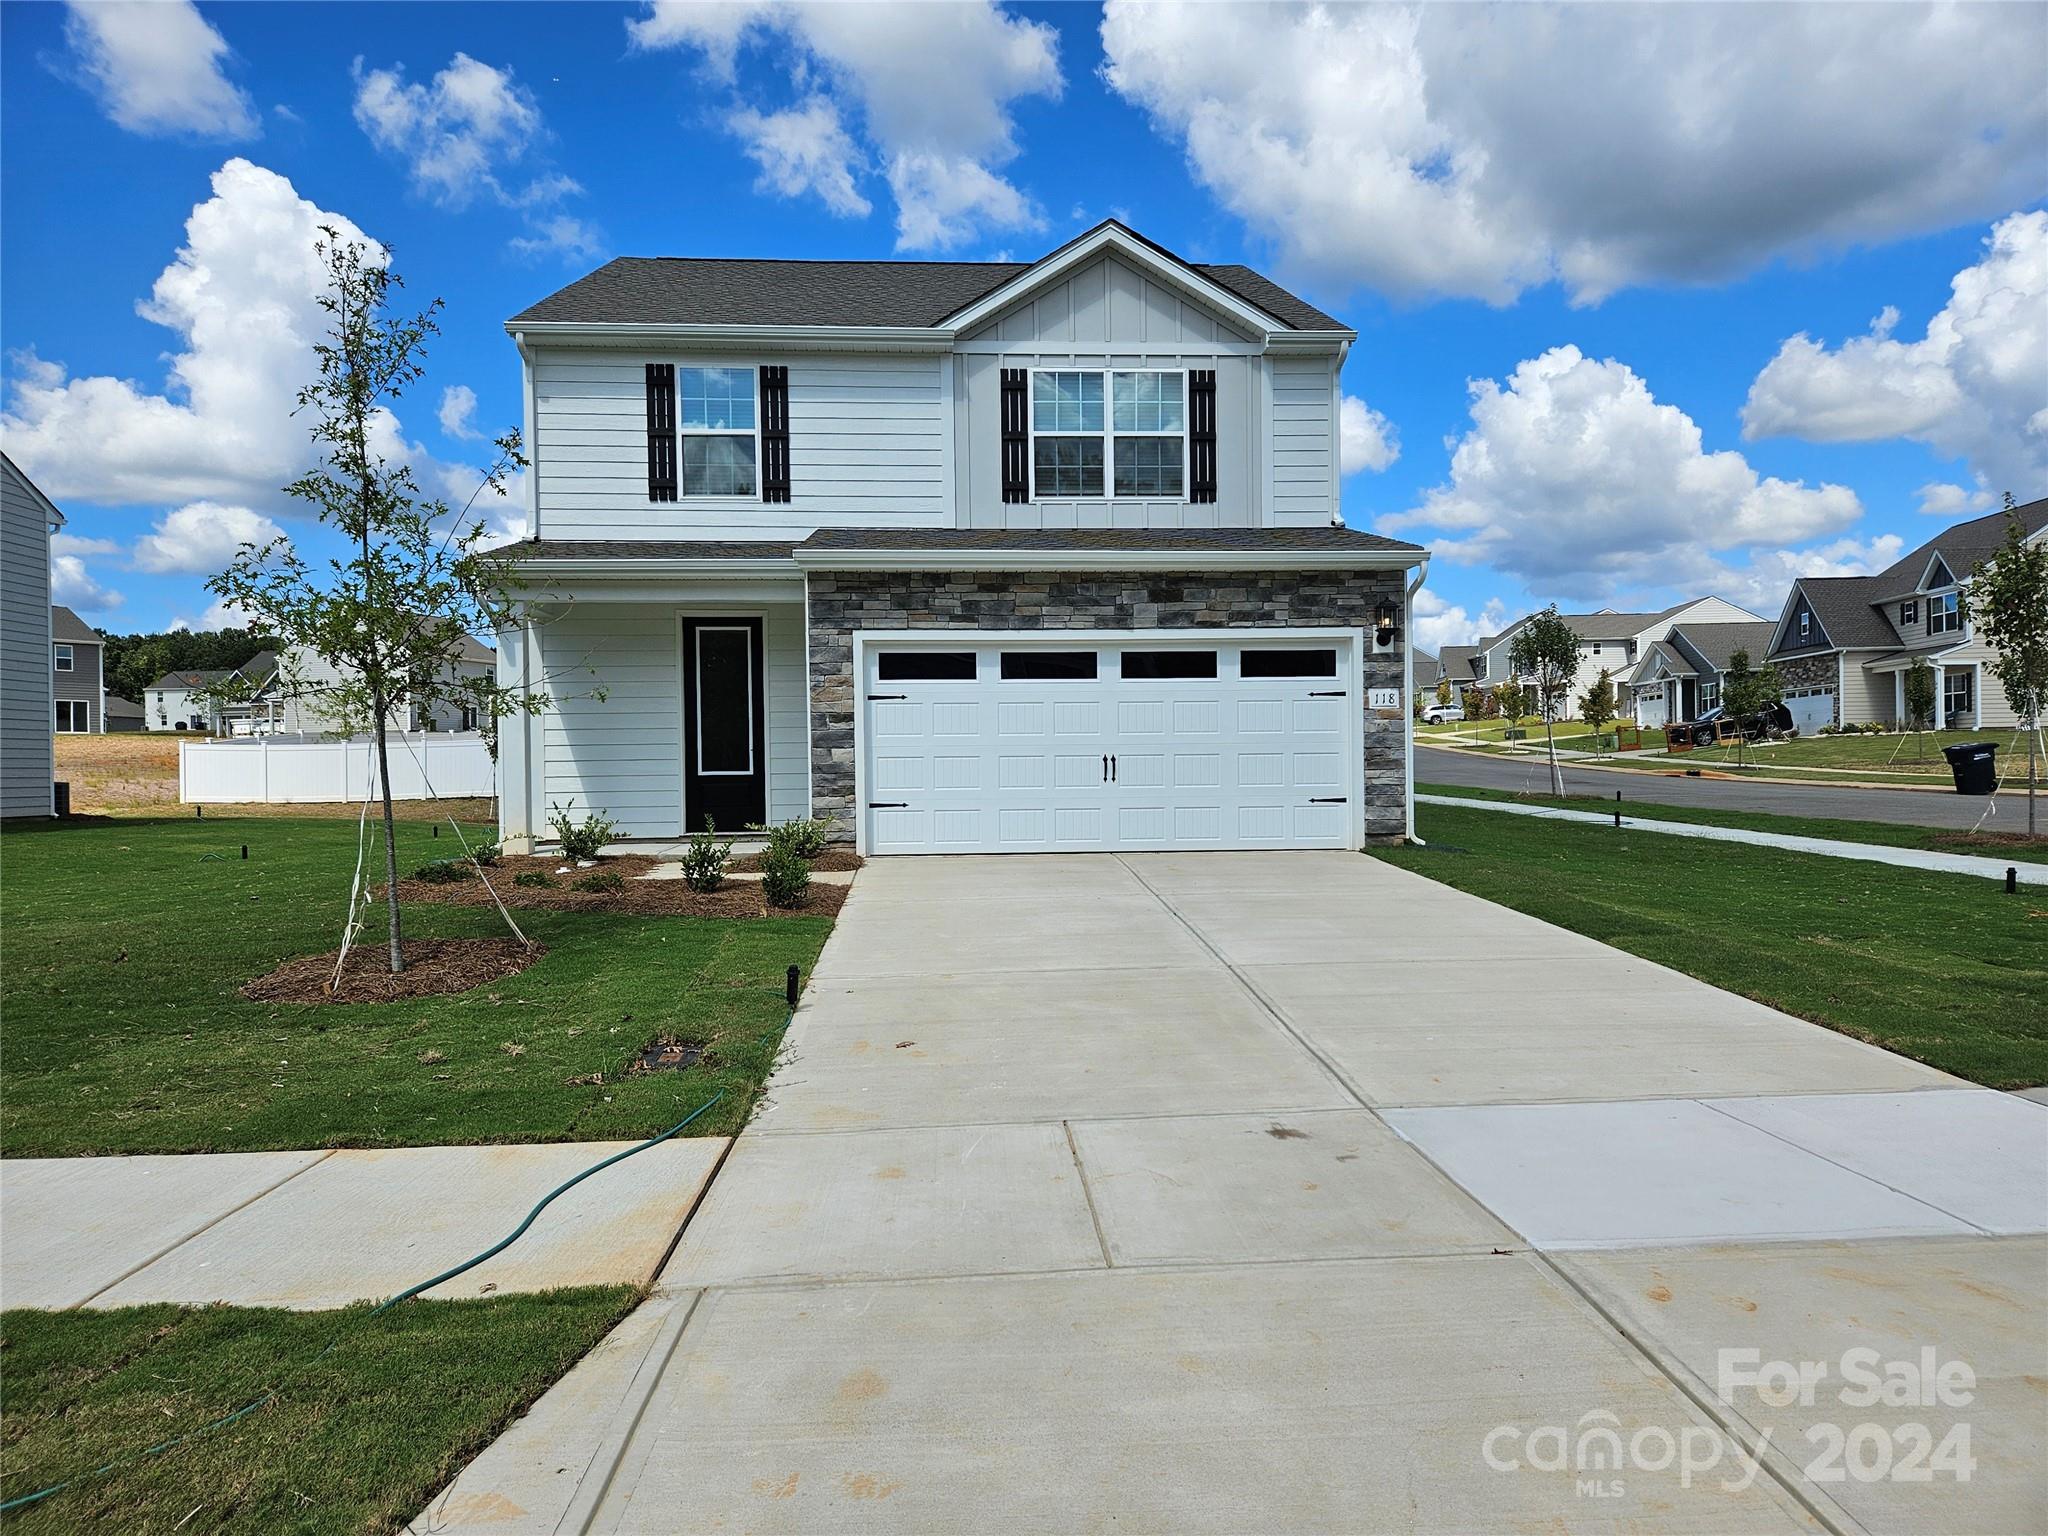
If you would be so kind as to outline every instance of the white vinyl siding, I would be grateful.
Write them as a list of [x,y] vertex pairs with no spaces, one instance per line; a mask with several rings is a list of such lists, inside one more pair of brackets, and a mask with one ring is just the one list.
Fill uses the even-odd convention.
[[673,605],[592,603],[536,625],[545,685],[553,701],[538,723],[539,837],[553,837],[545,822],[554,805],[574,803],[577,818],[593,808],[616,819],[621,837],[674,839],[686,831],[682,803],[682,697],[680,618],[684,615],[751,615],[763,617],[769,819],[777,822],[808,814],[808,730],[802,609],[793,603],[680,610]]
[[1333,494],[1336,432],[1333,380],[1334,354],[1328,356],[1272,357],[1272,522],[1281,526],[1324,526],[1336,510]]
[[[944,389],[951,359],[857,354],[735,359],[542,347],[535,350],[534,489],[541,535],[550,539],[800,538],[819,526],[949,526]],[[658,360],[691,367],[788,362],[792,500],[778,505],[747,497],[686,497],[677,503],[648,501],[645,365]]]
[[9,463],[0,464],[0,720],[0,816],[48,816],[52,810],[53,746],[53,685],[49,598],[49,530],[42,502]]
[[[1838,720],[1843,723],[1891,722],[1897,714],[1894,686],[1889,675],[1867,673],[1861,665],[1861,661],[1874,659],[1873,653],[1867,651],[1845,653],[1838,690]],[[1760,659],[1752,658],[1754,665],[1761,665]]]

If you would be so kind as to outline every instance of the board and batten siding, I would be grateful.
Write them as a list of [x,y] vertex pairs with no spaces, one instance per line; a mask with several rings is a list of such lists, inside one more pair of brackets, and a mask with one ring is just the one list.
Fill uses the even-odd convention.
[[50,816],[54,767],[54,717],[50,606],[50,556],[48,512],[42,500],[8,461],[0,461],[0,721],[0,816]]
[[[781,356],[736,354],[714,356],[540,347],[533,349],[535,416],[531,453],[539,534],[553,539],[800,539],[816,528],[836,526],[951,526],[946,425],[950,359],[934,356],[847,353]],[[652,361],[687,366],[748,367],[784,362],[789,368],[791,501],[775,505],[756,498],[693,498],[658,503],[648,499],[645,366]]]
[[1272,377],[1272,523],[1282,526],[1326,526],[1336,509],[1336,355],[1276,356],[1270,362]]
[[552,702],[540,719],[536,836],[552,837],[545,821],[558,804],[579,820],[592,809],[614,818],[621,837],[674,839],[686,831],[681,795],[683,726],[680,618],[757,615],[763,622],[767,808],[771,823],[808,815],[809,779],[808,708],[802,606],[795,604],[679,609],[676,605],[591,603],[572,607],[537,624],[541,667]]

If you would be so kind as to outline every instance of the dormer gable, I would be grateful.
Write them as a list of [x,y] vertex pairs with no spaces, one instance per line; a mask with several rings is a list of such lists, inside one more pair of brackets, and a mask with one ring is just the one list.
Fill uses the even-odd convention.
[[1958,584],[1955,577],[1939,551],[1932,554],[1915,589],[1920,593],[1954,586]]

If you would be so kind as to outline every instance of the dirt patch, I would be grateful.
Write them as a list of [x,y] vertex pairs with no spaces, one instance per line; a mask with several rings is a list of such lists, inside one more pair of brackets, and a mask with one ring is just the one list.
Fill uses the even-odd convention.
[[386,949],[381,942],[361,943],[352,947],[338,989],[328,991],[338,951],[294,959],[242,986],[241,995],[255,1001],[324,1003],[379,1002],[439,996],[466,991],[519,973],[547,952],[544,945],[523,946],[509,937],[484,939],[416,939],[402,945],[407,969],[395,975],[389,971]]
[[[864,860],[849,847],[841,845],[829,845],[810,863],[814,872],[854,872],[864,867]],[[761,872],[762,856],[758,854],[735,858],[729,867],[732,872]]]
[[[1993,853],[2002,850],[2040,848],[2047,839],[2029,837],[2023,832],[1996,832],[1988,831],[1972,832],[1956,831],[1940,833],[1931,838],[1934,846],[1947,851]],[[2024,801],[2020,813],[2024,816]]]
[[[634,916],[686,916],[740,918],[837,915],[850,887],[816,882],[809,887],[804,905],[791,911],[766,905],[760,882],[730,880],[715,892],[695,893],[680,879],[650,880],[639,878],[661,861],[649,856],[629,855],[601,859],[593,870],[575,869],[562,874],[563,860],[552,856],[507,856],[490,870],[491,885],[508,908],[607,913]],[[492,906],[491,891],[472,873],[469,878],[443,883],[404,879],[398,884],[401,903],[429,903],[479,907]],[[626,887],[620,892],[574,890],[574,880],[607,871],[622,876]],[[544,875],[555,883],[549,886],[517,883],[520,875]]]

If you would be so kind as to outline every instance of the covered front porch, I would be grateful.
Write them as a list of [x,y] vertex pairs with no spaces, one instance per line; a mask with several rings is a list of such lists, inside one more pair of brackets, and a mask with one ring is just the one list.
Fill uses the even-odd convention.
[[1981,661],[1961,655],[1965,648],[1959,644],[1939,651],[1903,651],[1891,653],[1865,664],[1863,670],[1871,679],[1870,692],[1873,700],[1890,703],[1890,720],[1896,724],[1912,724],[1906,697],[1906,677],[1917,661],[1926,661],[1932,673],[1933,691],[1932,725],[1944,728],[1976,729],[1984,724],[1981,694]]
[[500,680],[545,703],[535,713],[510,716],[502,723],[499,755],[501,838],[508,852],[528,851],[557,841],[550,819],[558,808],[578,821],[592,811],[613,819],[616,837],[634,852],[674,851],[707,821],[726,834],[807,816],[811,807],[804,586],[783,548],[726,560],[692,559],[688,573],[620,569],[617,560],[589,574],[554,565],[522,594],[517,628],[499,637]]

